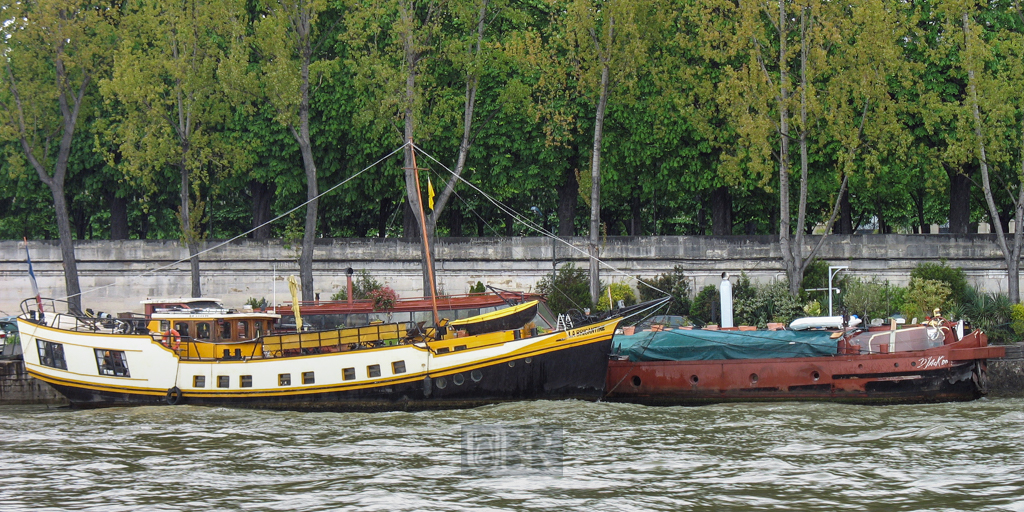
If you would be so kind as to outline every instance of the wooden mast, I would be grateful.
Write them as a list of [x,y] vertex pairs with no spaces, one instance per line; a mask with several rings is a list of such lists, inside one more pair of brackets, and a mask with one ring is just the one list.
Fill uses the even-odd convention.
[[425,221],[425,212],[423,204],[419,178],[418,168],[416,164],[415,147],[410,137],[409,142],[413,168],[416,183],[417,201],[419,208],[419,218],[421,226],[423,246],[425,251],[424,258],[430,284],[430,294],[435,326],[438,325],[440,320],[436,300],[436,286],[429,243]]

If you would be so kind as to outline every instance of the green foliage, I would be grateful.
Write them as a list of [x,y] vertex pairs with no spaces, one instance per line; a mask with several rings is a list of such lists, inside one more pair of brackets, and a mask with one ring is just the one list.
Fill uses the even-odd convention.
[[990,343],[999,344],[1011,343],[1015,341],[1013,322],[1014,305],[1005,294],[993,293],[985,293],[973,287],[968,287],[962,307],[963,318],[967,324],[974,328],[982,330],[988,335]]
[[920,263],[911,273],[911,278],[925,279],[939,281],[946,283],[950,291],[948,298],[948,302],[963,302],[966,294],[969,287],[965,273],[962,268],[954,267],[948,267],[944,261],[940,264],[928,263]]
[[[384,285],[372,277],[369,272],[364,269],[359,271],[358,275],[353,281],[353,300],[364,300],[372,298],[371,292],[382,288]],[[331,296],[331,300],[347,300],[347,285],[338,292]]]
[[475,285],[470,286],[469,291],[470,294],[479,293],[483,293],[487,290],[485,286],[482,282],[478,281]]
[[944,306],[951,292],[948,284],[943,281],[912,277],[904,304],[904,311],[908,318],[917,317],[921,320],[926,317],[932,316],[934,309]]
[[806,316],[811,317],[818,317],[823,316],[823,312],[821,304],[817,300],[813,300],[803,305],[803,311]]
[[885,318],[893,312],[888,310],[891,303],[889,299],[889,283],[881,283],[874,280],[866,281],[851,277],[847,282],[841,297],[842,304],[849,314],[855,314],[866,323],[875,318]]
[[706,285],[696,296],[690,309],[690,316],[692,320],[703,324],[716,323],[719,321],[719,310],[718,305],[720,298],[717,287],[713,285]]
[[245,303],[245,305],[251,306],[254,310],[258,309],[262,309],[268,307],[269,305],[268,301],[264,298],[257,299],[251,296]]
[[1024,336],[1024,304],[1016,303],[1017,304],[1012,304],[1010,308],[1011,328],[1018,338]]
[[[628,284],[622,283],[612,283],[603,287],[596,308],[597,311],[607,311],[613,308],[617,308],[619,300],[623,301],[625,306],[635,305],[637,301],[632,289]],[[610,289],[611,293],[612,301],[609,305],[608,294]]]
[[570,262],[560,267],[554,279],[547,275],[538,283],[537,291],[546,296],[549,308],[556,314],[564,313],[571,309],[582,311],[593,306],[590,295],[588,272],[581,268],[577,268],[574,263]]
[[676,266],[671,273],[662,274],[652,279],[638,279],[638,289],[641,302],[646,302],[662,297],[662,292],[666,292],[673,298],[665,314],[684,316],[690,315],[691,304],[689,280],[684,276],[683,266]]
[[769,322],[789,323],[793,319],[804,315],[803,304],[796,298],[790,295],[786,282],[781,280],[760,286],[756,286],[752,297],[734,300],[734,324],[739,325],[754,325],[763,327]]

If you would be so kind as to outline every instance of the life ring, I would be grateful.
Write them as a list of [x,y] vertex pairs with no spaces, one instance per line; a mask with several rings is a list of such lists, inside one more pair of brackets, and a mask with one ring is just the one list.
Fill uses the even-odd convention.
[[168,390],[165,397],[165,400],[168,405],[175,405],[180,404],[183,398],[183,394],[181,390],[176,386],[169,389]]
[[180,334],[174,329],[170,329],[163,334],[163,339],[164,345],[176,351],[180,348]]

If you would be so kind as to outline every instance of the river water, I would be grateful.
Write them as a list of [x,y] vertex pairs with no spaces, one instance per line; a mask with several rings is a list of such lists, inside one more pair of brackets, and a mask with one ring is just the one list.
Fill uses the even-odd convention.
[[[1001,398],[956,404],[871,407],[815,403],[747,404],[663,408],[568,401],[507,404],[460,411],[366,414],[267,412],[185,406],[129,408],[84,411],[31,406],[0,408],[0,511],[31,510],[281,510],[294,511],[335,510],[865,510],[869,511],[1024,510],[1024,399]],[[481,448],[474,429],[493,434],[491,445],[519,453],[520,457],[479,457]],[[525,456],[523,446],[536,446],[547,454],[538,461]]]

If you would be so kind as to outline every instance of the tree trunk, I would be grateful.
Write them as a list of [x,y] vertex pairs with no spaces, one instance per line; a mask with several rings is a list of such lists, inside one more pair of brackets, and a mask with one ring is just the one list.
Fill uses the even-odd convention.
[[949,197],[949,233],[962,234],[968,233],[970,220],[970,206],[971,184],[970,176],[965,169],[953,169],[947,168],[947,174],[950,180]]
[[628,232],[629,236],[641,236],[642,230],[642,210],[640,194],[640,186],[636,185],[629,200],[630,206],[630,218],[628,226]]
[[712,234],[718,236],[732,234],[733,221],[732,214],[732,201],[730,189],[724,185],[713,190],[711,195],[712,217]]
[[311,144],[309,140],[308,109],[308,99],[305,103],[305,114],[300,122],[303,133],[303,139],[299,143],[304,165],[307,184],[307,198],[308,202],[306,210],[302,247],[299,260],[302,301],[310,301],[314,300],[313,257],[317,226],[318,208],[318,195],[317,170],[313,158]]
[[77,266],[74,250],[74,242],[71,235],[71,230],[66,201],[62,185],[52,184],[50,188],[54,203],[65,278],[66,293],[68,297],[69,311],[78,313],[82,312],[81,303],[81,290],[79,284]]
[[[600,217],[600,191],[601,181],[600,164],[601,148],[603,136],[603,124],[608,100],[609,78],[609,63],[604,59],[601,76],[599,101],[595,118],[594,140],[591,161],[591,212],[589,240],[590,270],[590,286],[591,298],[594,304],[598,302],[601,289],[599,276],[600,270],[599,257]],[[609,35],[612,36],[613,28],[609,27]]]
[[789,283],[789,290],[792,295],[797,295],[800,283],[797,279],[797,263],[794,259],[791,245],[789,163],[788,90],[787,91],[788,72],[786,43],[787,21],[784,0],[779,0],[779,64],[780,68],[779,89],[779,117],[780,121],[779,176],[780,211],[779,232],[780,247],[783,258],[783,262]]
[[195,298],[202,297],[200,276],[199,251],[190,211],[189,188],[189,172],[184,160],[179,163],[181,181],[180,186],[180,220],[182,236],[189,253],[191,282],[191,297]]
[[112,192],[108,194],[110,205],[110,240],[127,240],[129,236],[127,213],[127,198],[118,197],[116,193]]
[[570,164],[563,176],[563,180],[561,184],[557,186],[558,198],[558,208],[557,215],[559,224],[558,227],[558,237],[570,237],[575,235],[575,225],[576,207],[578,202],[579,188],[575,172],[578,168],[578,156],[576,152],[576,147],[571,147],[572,155],[569,162]]
[[849,235],[853,234],[852,215],[852,209],[849,197],[849,191],[847,190],[840,196],[840,212],[839,221],[832,233]]
[[249,237],[260,241],[269,239],[271,234],[271,228],[270,224],[264,225],[272,219],[272,206],[273,200],[276,190],[276,184],[272,183],[268,184],[257,180],[251,180],[249,184],[250,198],[251,196],[252,227],[256,229]]
[[377,226],[378,238],[386,238],[387,222],[391,212],[392,202],[390,198],[384,197],[380,199],[377,221]]

